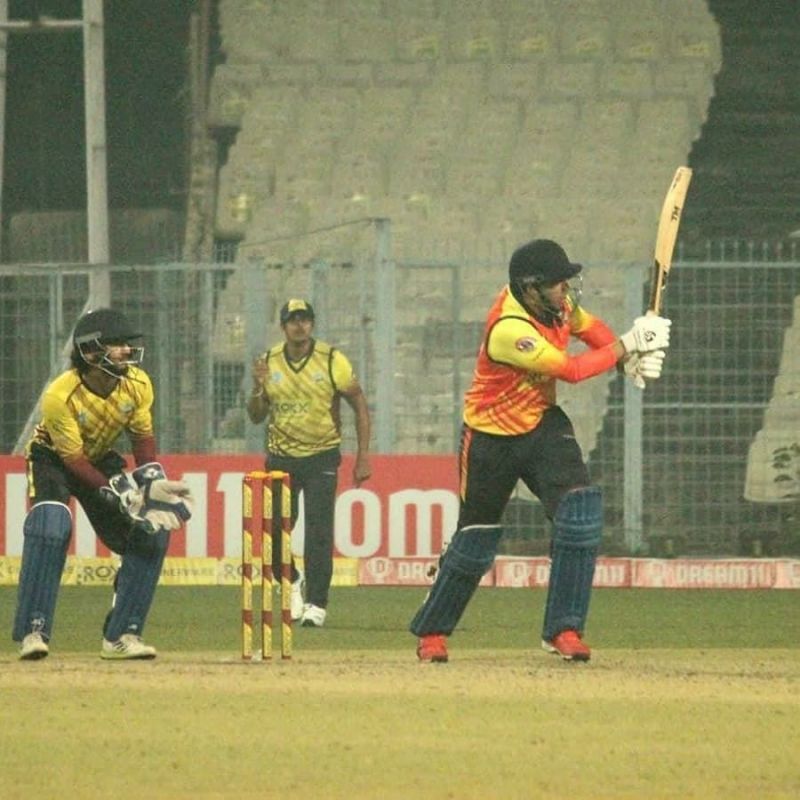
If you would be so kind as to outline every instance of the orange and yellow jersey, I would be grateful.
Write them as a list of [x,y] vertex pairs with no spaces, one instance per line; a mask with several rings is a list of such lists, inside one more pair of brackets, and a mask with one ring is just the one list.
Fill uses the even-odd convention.
[[268,370],[262,384],[269,403],[269,413],[266,430],[266,447],[268,452],[296,457],[303,457],[333,449],[341,443],[339,403],[341,393],[347,393],[358,384],[351,362],[339,350],[322,341],[314,340],[308,355],[298,362],[288,361],[284,344],[277,344],[264,355]]
[[[549,327],[532,317],[506,286],[501,290],[489,312],[472,382],[465,396],[464,421],[471,428],[493,434],[514,435],[529,432],[537,426],[545,410],[556,403],[556,379],[577,382],[601,373],[615,365],[616,359],[613,348],[616,337],[606,324],[579,306],[568,301],[564,321]],[[574,357],[566,353],[571,336],[586,343],[590,349]]]
[[65,371],[47,387],[42,398],[42,419],[35,429],[28,447],[35,443],[56,452],[66,464],[83,457],[94,463],[108,452],[124,430],[132,438],[153,436],[152,409],[154,396],[152,383],[148,375],[141,368],[130,366],[126,375],[120,379],[108,397],[101,397],[87,387],[76,369]]

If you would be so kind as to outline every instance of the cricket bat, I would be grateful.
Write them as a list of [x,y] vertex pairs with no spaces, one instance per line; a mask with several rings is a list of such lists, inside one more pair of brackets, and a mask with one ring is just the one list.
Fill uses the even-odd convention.
[[651,290],[647,313],[657,315],[661,313],[664,293],[671,264],[686,195],[692,178],[692,170],[685,166],[679,166],[675,173],[664,200],[657,229]]
[[[676,170],[662,206],[657,232],[650,297],[646,314],[651,315],[659,315],[662,309],[663,299],[676,241],[685,199],[692,176],[692,170],[685,166],[680,166]],[[633,381],[639,389],[645,389],[645,380],[639,376]]]

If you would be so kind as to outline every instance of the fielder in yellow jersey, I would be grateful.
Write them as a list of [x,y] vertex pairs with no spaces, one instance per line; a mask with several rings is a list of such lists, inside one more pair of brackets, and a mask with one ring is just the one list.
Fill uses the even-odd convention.
[[[140,364],[143,353],[140,337],[122,313],[112,309],[97,309],[78,319],[73,335],[72,368],[57,377],[46,389],[42,398],[42,417],[27,448],[29,511],[24,521],[24,541],[13,636],[19,643],[22,660],[37,660],[48,656],[58,591],[72,529],[70,497],[79,501],[101,542],[122,558],[114,583],[114,599],[103,628],[101,657],[107,659],[150,659],[156,656],[155,648],[142,642],[142,633],[152,602],[171,532],[191,516],[191,498],[186,484],[167,480],[162,467],[155,461],[156,447],[151,412],[154,398],[151,380]],[[136,467],[130,477],[123,471],[127,461],[112,448],[122,433],[129,437]]]
[[[341,461],[341,429],[340,404],[342,397],[355,413],[357,449],[353,472],[354,484],[359,485],[370,476],[369,453],[370,420],[366,399],[347,356],[330,345],[313,338],[314,310],[306,300],[291,299],[281,309],[280,320],[285,340],[257,359],[253,366],[253,391],[248,400],[247,411],[252,423],[266,422],[266,469],[287,471],[292,477],[292,524],[297,521],[299,492],[304,496],[305,543],[304,552],[305,578],[292,566],[292,617],[308,627],[321,627],[325,621],[333,569],[333,530],[338,467]],[[273,550],[276,575],[280,564],[280,544],[277,538]]]
[[[571,263],[558,243],[543,239],[530,242],[515,251],[509,263],[509,283],[500,292],[489,311],[472,383],[465,397],[460,455],[460,510],[457,529],[441,559],[436,580],[409,628],[419,639],[416,653],[421,661],[443,662],[449,660],[446,639],[453,631],[485,572],[492,566],[502,532],[500,521],[514,486],[520,479],[541,501],[554,526],[551,548],[551,569],[542,638],[543,648],[568,660],[588,661],[591,651],[583,640],[595,563],[602,532],[602,500],[599,487],[592,486],[570,419],[556,403],[556,381],[579,382],[620,365],[637,384],[660,377],[671,321],[655,316],[637,318],[632,329],[619,338],[600,320],[581,307],[575,282],[582,265]],[[578,355],[568,354],[567,347],[573,337],[588,347]]]
[[342,353],[324,342],[315,340],[307,353],[297,361],[291,361],[285,356],[286,344],[276,345],[263,356],[266,372],[263,383],[270,407],[269,423],[266,427],[266,450],[272,454],[299,457],[309,456],[336,448],[341,444],[339,405],[340,397],[358,385],[351,364]]

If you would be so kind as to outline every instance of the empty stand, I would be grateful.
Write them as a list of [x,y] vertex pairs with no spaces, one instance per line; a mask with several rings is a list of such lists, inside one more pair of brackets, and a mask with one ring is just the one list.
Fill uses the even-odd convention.
[[341,19],[340,28],[340,50],[339,57],[341,61],[379,63],[395,60],[395,50],[394,24],[391,20],[375,13],[362,13],[350,8],[348,3],[348,14]]
[[506,18],[505,53],[509,61],[547,60],[554,57],[558,49],[558,26],[556,22],[548,17],[547,13],[530,15],[523,13]]
[[443,20],[429,16],[415,16],[408,14],[395,21],[394,31],[396,57],[402,62],[438,62],[447,52],[446,26]]
[[[784,237],[798,227],[797,201],[800,196],[800,166],[786,154],[794,151],[800,127],[800,93],[797,89],[800,72],[800,34],[797,23],[797,5],[780,1],[761,8],[741,0],[727,2],[711,2],[726,58],[714,82],[715,91],[701,137],[695,143],[690,154],[697,188],[688,196],[683,222],[689,235],[715,238],[734,235],[743,239]],[[705,44],[711,47],[709,25],[703,24],[697,39],[687,38],[687,31],[678,30],[672,46],[687,50],[680,60],[685,66],[695,63]]]
[[[456,362],[451,338],[438,335],[419,348],[433,322],[481,326],[490,297],[503,284],[508,256],[515,246],[536,235],[560,239],[577,259],[649,261],[658,207],[671,169],[685,157],[700,128],[719,60],[714,23],[701,0],[687,2],[688,24],[675,25],[664,4],[650,0],[589,0],[556,4],[542,0],[440,0],[262,3],[220,0],[220,32],[226,59],[211,81],[215,124],[240,129],[219,179],[217,231],[242,237],[242,254],[299,265],[316,259],[351,260],[359,239],[351,229],[336,230],[337,220],[388,216],[392,221],[391,255],[395,261],[440,264],[428,274],[408,273],[397,287],[398,353],[407,352],[399,366],[397,446],[410,446],[416,424],[416,449],[452,448],[453,385],[440,375],[456,375],[465,387],[476,342]],[[592,448],[602,424],[606,394],[573,392],[569,399],[584,445]],[[622,283],[609,275],[595,283],[593,311],[618,323]],[[485,265],[463,275],[457,312],[452,309],[451,269],[480,261]],[[352,308],[352,297],[334,284],[325,293],[331,307]],[[426,430],[410,410],[422,408],[430,417]]]
[[502,24],[498,19],[491,17],[474,18],[460,15],[447,26],[448,50],[448,60],[452,63],[475,61],[484,61],[491,62],[501,58],[503,53],[504,47],[503,37],[504,31]]
[[558,44],[561,57],[570,60],[599,60],[608,58],[612,49],[612,33],[616,19],[609,18],[606,8],[600,8],[590,3],[581,3],[574,6],[570,15],[571,23],[559,26]]

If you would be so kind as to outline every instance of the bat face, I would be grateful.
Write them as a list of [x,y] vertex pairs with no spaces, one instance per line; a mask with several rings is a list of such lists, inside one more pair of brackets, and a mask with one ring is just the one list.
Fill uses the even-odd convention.
[[685,199],[693,173],[689,167],[682,166],[677,168],[670,186],[664,200],[659,221],[654,254],[654,270],[650,301],[648,310],[656,314],[660,313],[663,293],[671,264]]

